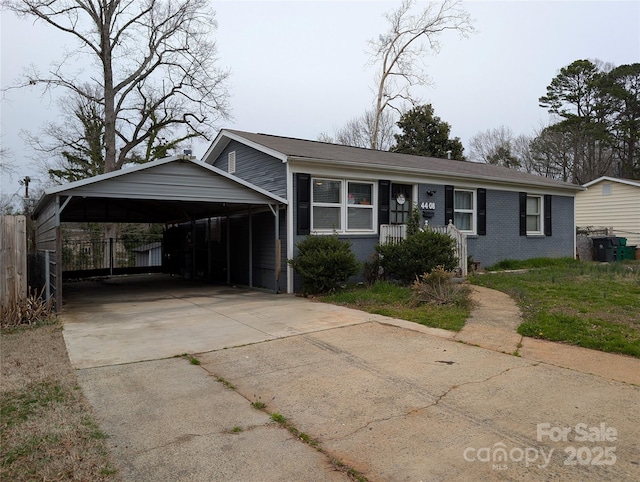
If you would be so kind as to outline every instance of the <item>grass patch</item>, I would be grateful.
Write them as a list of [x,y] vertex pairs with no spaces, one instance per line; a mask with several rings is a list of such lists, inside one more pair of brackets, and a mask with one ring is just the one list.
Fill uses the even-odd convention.
[[227,388],[233,390],[237,389],[236,388],[231,382],[222,377],[218,376],[217,378],[216,376],[216,380],[221,383]]
[[183,353],[179,355],[175,355],[174,358],[184,358],[189,361],[190,364],[195,365],[197,366],[201,364],[200,360],[190,354],[186,353]]
[[60,326],[48,322],[29,327],[12,328],[10,332],[3,331],[0,366],[2,379],[0,389],[0,480],[22,481],[45,480],[72,480],[117,481],[119,477],[109,456],[105,442],[107,435],[102,432],[92,416],[92,410],[78,386],[75,372],[70,365]]
[[[588,348],[640,357],[640,263],[633,261],[607,264],[582,262],[571,260],[554,260],[545,265],[542,259],[529,261],[537,266],[525,273],[494,273],[473,276],[470,282],[508,293],[517,301],[523,313],[524,322],[517,331],[525,336],[564,342]],[[500,262],[499,266],[507,266],[509,270],[518,267],[531,267],[524,263]]]
[[446,305],[416,304],[410,287],[383,281],[367,286],[358,285],[349,287],[344,290],[319,298],[324,302],[341,305],[371,313],[407,320],[431,327],[455,331],[460,331],[470,314],[470,307]]
[[503,260],[493,265],[486,268],[487,271],[496,271],[521,269],[544,268],[549,268],[554,267],[558,268],[569,267],[580,265],[580,261],[573,258],[563,257],[565,258],[533,258],[525,260],[510,260],[512,259]]
[[4,393],[0,401],[0,419],[3,430],[27,421],[37,413],[39,409],[58,403],[63,403],[67,396],[64,389],[58,384],[47,381],[48,382],[37,383],[31,384],[22,390],[12,391]]
[[285,424],[286,422],[286,418],[282,415],[276,412],[275,412],[271,414],[271,417],[272,421],[273,421],[280,424]]
[[319,441],[311,437],[307,434],[298,430],[288,419],[281,414],[275,412],[270,414],[271,420],[279,424],[290,432],[295,437],[299,440],[309,445],[329,458],[331,463],[335,468],[337,470],[348,475],[353,480],[360,482],[367,482],[368,479],[362,474],[329,454],[322,448]]

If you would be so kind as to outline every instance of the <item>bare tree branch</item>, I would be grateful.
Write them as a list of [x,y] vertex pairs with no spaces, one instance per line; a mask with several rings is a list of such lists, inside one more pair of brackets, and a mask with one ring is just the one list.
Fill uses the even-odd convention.
[[375,115],[373,129],[374,136],[369,147],[379,148],[377,132],[382,116],[386,109],[391,108],[399,112],[406,110],[406,105],[394,105],[393,100],[403,99],[413,105],[419,104],[410,93],[411,88],[418,85],[428,85],[431,81],[424,65],[424,57],[431,53],[438,53],[440,49],[439,36],[446,31],[454,31],[465,37],[474,30],[470,16],[464,9],[460,0],[445,0],[441,3],[430,3],[418,14],[411,14],[416,0],[403,0],[402,4],[395,10],[385,15],[389,23],[389,30],[370,42],[372,64],[380,66],[376,81]]
[[[216,46],[212,36],[216,26],[215,17],[206,0],[6,0],[2,5],[20,16],[32,17],[74,37],[80,43],[79,48],[54,65],[45,76],[33,68],[27,72],[24,79],[13,87],[39,86],[45,89],[61,88],[89,102],[97,102],[101,107],[104,130],[104,152],[105,172],[120,169],[128,160],[147,157],[136,151],[151,152],[147,141],[159,138],[161,131],[183,140],[195,137],[209,137],[220,120],[229,118],[227,84],[229,72],[217,67]],[[96,61],[91,65],[81,58],[88,54]],[[61,140],[54,136],[52,145]],[[75,140],[70,140],[67,147],[74,145]]]

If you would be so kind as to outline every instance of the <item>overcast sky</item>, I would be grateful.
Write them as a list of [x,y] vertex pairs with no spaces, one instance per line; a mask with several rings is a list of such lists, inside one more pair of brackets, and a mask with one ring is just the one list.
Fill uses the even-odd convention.
[[[388,26],[382,14],[398,6],[400,1],[252,1],[213,2],[219,26],[216,37],[219,51],[219,65],[231,69],[230,90],[233,119],[220,127],[316,140],[321,131],[329,133],[372,106],[374,70],[368,65],[367,40],[385,31]],[[452,136],[459,136],[468,152],[468,140],[478,132],[503,125],[511,128],[515,134],[531,134],[550,119],[537,101],[559,69],[578,59],[598,59],[618,65],[640,62],[640,1],[470,1],[465,4],[478,31],[465,40],[450,32],[441,37],[442,48],[440,54],[426,59],[434,84],[415,91],[425,102],[433,104],[436,114],[452,126]],[[3,94],[1,106],[2,145],[10,149],[20,172],[12,177],[4,175],[0,184],[3,193],[22,192],[17,180],[27,175],[44,182],[46,178],[29,159],[30,153],[19,135],[20,129],[36,132],[44,122],[56,119],[57,107],[51,96],[35,90],[13,90]],[[42,25],[19,19],[3,11],[1,21],[1,82],[3,88],[12,83],[26,66],[33,63],[45,71],[52,60],[59,59],[65,46],[75,45],[68,37]],[[193,145],[195,155],[202,156],[208,145]]]

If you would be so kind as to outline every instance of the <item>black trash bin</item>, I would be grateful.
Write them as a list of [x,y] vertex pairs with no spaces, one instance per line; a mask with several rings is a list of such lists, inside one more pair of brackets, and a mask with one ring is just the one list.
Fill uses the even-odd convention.
[[617,252],[619,248],[619,243],[618,238],[614,237],[604,237],[600,238],[592,238],[593,245],[596,251],[596,256],[598,261],[603,262],[611,262],[617,260]]

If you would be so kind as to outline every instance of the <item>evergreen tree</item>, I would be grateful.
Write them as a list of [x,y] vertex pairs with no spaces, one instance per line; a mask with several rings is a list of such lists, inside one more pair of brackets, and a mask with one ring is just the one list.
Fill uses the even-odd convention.
[[440,117],[434,115],[434,110],[431,104],[425,104],[414,108],[403,114],[397,124],[403,134],[395,134],[396,144],[390,151],[401,153],[459,160],[466,160],[463,154],[464,148],[459,138],[449,139],[451,127],[447,122],[442,121]]

